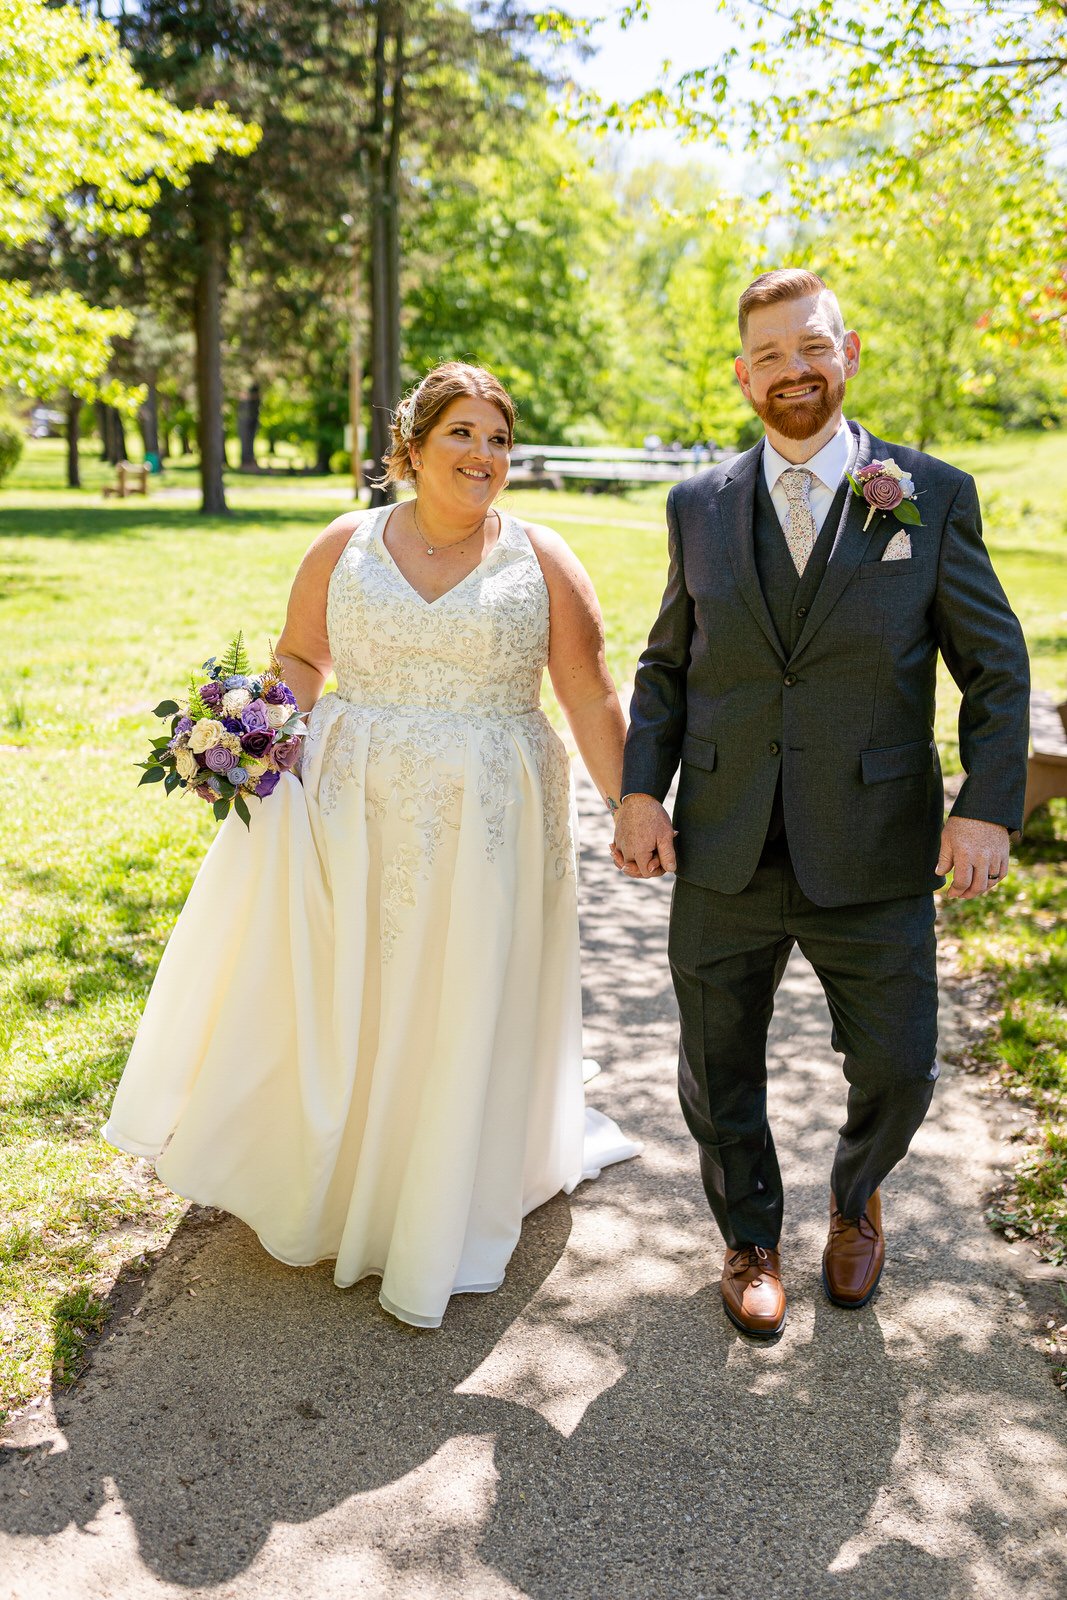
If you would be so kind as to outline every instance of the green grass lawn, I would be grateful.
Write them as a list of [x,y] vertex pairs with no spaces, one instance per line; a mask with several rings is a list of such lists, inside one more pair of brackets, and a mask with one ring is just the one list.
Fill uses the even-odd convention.
[[[151,788],[137,793],[135,763],[156,726],[149,709],[240,627],[265,661],[267,637],[277,638],[292,573],[312,536],[353,502],[343,479],[232,479],[230,518],[204,522],[195,513],[195,484],[189,463],[167,472],[148,498],[103,502],[99,489],[113,474],[87,460],[85,491],[64,490],[62,442],[35,442],[0,495],[0,953],[0,1337],[0,1410],[77,1371],[80,1345],[105,1312],[103,1299],[119,1267],[165,1238],[181,1208],[141,1163],[108,1148],[98,1136],[159,955],[215,825],[207,806]],[[1064,945],[1049,922],[1067,895],[1067,819],[1060,808],[995,903],[951,910],[963,962],[989,970],[1004,986],[1007,1009],[995,1043],[1019,1085],[1030,1084],[1038,1060],[1041,1115],[1051,1131],[1026,1182],[1054,1189],[1064,1166]],[[1067,437],[1047,435],[944,452],[976,472],[986,501],[988,541],[1034,648],[1035,681],[1067,694]],[[658,604],[666,564],[661,489],[624,496],[525,492],[509,498],[513,510],[557,527],[570,541],[595,579],[607,620],[610,663],[620,685],[626,685]],[[1041,1199],[1040,1229],[1063,1225],[1061,1189]],[[939,731],[951,764],[955,712],[950,699],[940,714]]]

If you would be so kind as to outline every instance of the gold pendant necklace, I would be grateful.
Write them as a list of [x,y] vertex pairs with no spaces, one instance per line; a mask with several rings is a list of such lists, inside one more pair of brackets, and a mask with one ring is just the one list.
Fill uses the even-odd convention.
[[[431,543],[422,530],[419,524],[417,512],[417,500],[412,505],[413,518],[415,529],[426,548],[426,553],[431,556],[435,555],[440,548],[453,548],[453,545],[439,547]],[[454,542],[455,546],[466,542],[484,530],[486,519],[484,516],[478,530],[462,539]]]

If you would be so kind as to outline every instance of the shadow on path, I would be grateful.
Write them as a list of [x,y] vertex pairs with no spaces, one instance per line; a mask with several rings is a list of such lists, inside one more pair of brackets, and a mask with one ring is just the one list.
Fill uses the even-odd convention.
[[606,829],[583,788],[587,1047],[605,1066],[589,1097],[646,1140],[645,1154],[532,1215],[502,1291],[455,1300],[438,1334],[398,1326],[377,1307],[375,1280],[340,1293],[326,1267],[293,1272],[268,1258],[245,1227],[214,1212],[190,1212],[137,1302],[116,1315],[83,1383],[39,1422],[20,1420],[0,1471],[0,1564],[13,1573],[16,1600],[67,1592],[86,1600],[146,1595],[447,1597],[624,1600],[768,1593],[778,1600],[822,1597],[1059,1600],[1066,1580],[1067,1418],[1010,1302],[1011,1253],[984,1228],[978,1203],[998,1155],[971,1084],[948,1073],[910,1158],[888,1187],[889,1261],[881,1294],[858,1314],[832,1309],[817,1288],[828,1173],[844,1092],[820,992],[803,962],[789,965],[773,1030],[772,1112],[788,1191],[784,1260],[792,1307],[784,1337],[770,1348],[746,1343],[723,1320],[715,1287],[721,1258],[674,1093],[674,1012],[664,954],[669,883],[622,884],[606,857]]

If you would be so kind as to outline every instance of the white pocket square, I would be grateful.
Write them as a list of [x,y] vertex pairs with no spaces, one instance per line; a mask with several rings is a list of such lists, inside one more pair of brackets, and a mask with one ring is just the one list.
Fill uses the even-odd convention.
[[881,560],[885,561],[892,560],[910,559],[912,555],[910,536],[905,530],[899,530],[891,539],[884,550]]

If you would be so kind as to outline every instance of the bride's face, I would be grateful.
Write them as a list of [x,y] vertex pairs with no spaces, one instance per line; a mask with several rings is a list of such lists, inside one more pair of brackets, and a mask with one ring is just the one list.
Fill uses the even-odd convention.
[[462,395],[447,406],[432,428],[412,451],[419,491],[427,491],[437,499],[450,502],[459,514],[473,514],[480,510],[486,512],[505,484],[510,460],[508,429],[501,412],[489,401]]

